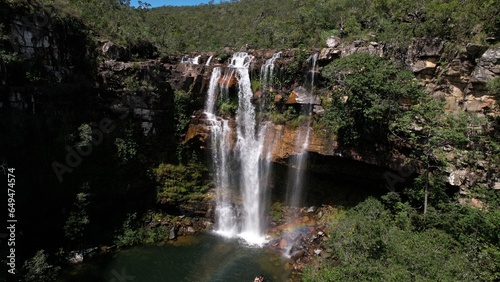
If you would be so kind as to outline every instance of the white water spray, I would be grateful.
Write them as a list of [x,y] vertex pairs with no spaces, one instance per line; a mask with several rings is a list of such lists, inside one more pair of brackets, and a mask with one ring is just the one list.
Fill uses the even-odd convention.
[[[216,232],[228,237],[233,237],[237,236],[245,240],[248,244],[261,245],[265,242],[264,233],[265,229],[264,218],[266,192],[270,155],[262,157],[263,146],[267,128],[263,126],[259,130],[256,121],[255,107],[252,103],[253,94],[248,69],[254,57],[243,52],[239,52],[234,54],[223,77],[219,68],[214,69],[210,82],[207,100],[205,107],[207,115],[212,125],[212,155],[215,172],[215,180],[217,187],[216,217],[217,223]],[[228,95],[228,88],[229,82],[234,76],[238,81],[238,108],[236,114],[236,143],[234,149],[234,160],[231,159],[230,148],[231,133],[227,120],[215,118],[214,112],[218,81],[224,82],[220,89],[223,95]],[[240,169],[238,182],[240,187],[242,212],[239,222],[234,202],[237,198],[231,188],[230,161],[234,161]]]
[[231,130],[228,121],[224,119],[215,116],[215,106],[217,98],[218,82],[221,75],[221,68],[218,67],[213,69],[209,85],[205,107],[205,113],[207,120],[211,126],[211,149],[214,172],[214,179],[216,187],[216,210],[215,208],[217,226],[215,232],[225,237],[234,237],[238,232],[236,212],[233,207],[232,203],[233,194],[230,188],[229,166],[230,136]]
[[270,59],[266,60],[265,64],[261,66],[260,78],[261,86],[261,91],[266,92],[268,88],[272,88],[273,86],[273,75],[274,71],[275,63],[276,60],[281,57],[282,51],[275,53]]
[[205,66],[209,66],[211,61],[213,57],[214,56],[210,56],[205,65]]
[[312,60],[311,80],[311,95],[313,94],[314,90],[314,83],[316,67],[318,55],[318,53],[314,53],[311,57],[310,59]]

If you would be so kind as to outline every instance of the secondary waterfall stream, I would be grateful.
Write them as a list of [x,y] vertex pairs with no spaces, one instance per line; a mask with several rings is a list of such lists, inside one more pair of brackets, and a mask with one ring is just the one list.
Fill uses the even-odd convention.
[[[307,60],[312,66],[311,71],[311,78],[310,91],[308,91],[306,97],[302,97],[306,102],[301,108],[300,116],[305,117],[305,121],[300,125],[299,130],[294,143],[295,150],[299,154],[289,157],[286,195],[286,203],[291,209],[291,213],[288,220],[290,224],[294,224],[294,217],[296,210],[303,202],[303,189],[306,176],[305,174],[307,166],[308,154],[307,150],[309,145],[311,130],[310,117],[312,113],[312,106],[314,98],[313,94],[314,90],[314,78],[318,53],[315,53]],[[283,252],[284,256],[290,256],[293,246],[292,240],[289,240]]]

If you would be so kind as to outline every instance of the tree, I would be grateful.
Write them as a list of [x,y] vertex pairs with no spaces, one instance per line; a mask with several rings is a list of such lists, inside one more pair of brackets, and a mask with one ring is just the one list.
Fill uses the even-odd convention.
[[420,162],[422,170],[420,176],[416,180],[417,186],[424,186],[424,214],[427,213],[429,194],[432,187],[435,193],[443,193],[442,189],[443,185],[440,171],[446,167],[447,163],[444,156],[444,147],[464,145],[467,141],[466,133],[466,126],[460,118],[444,113],[444,103],[435,99],[429,95],[419,97],[418,103],[412,105],[390,125],[390,129],[396,138],[396,141],[401,141],[411,146],[414,151],[410,156]]
[[88,183],[83,184],[83,192],[78,193],[69,216],[64,226],[64,230],[65,236],[73,242],[77,243],[79,248],[83,246],[82,240],[84,231],[86,226],[88,225],[90,221],[86,211],[86,207],[89,203],[87,199],[89,194],[85,193],[88,188]]

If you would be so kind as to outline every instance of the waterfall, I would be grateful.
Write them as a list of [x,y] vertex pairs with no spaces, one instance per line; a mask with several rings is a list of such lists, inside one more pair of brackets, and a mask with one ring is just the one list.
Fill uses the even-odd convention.
[[255,108],[252,102],[253,94],[248,69],[253,57],[244,52],[234,53],[230,66],[236,68],[238,79],[238,107],[236,115],[236,128],[237,138],[236,147],[241,168],[240,175],[240,188],[242,192],[243,209],[242,228],[241,232],[239,236],[251,244],[261,244],[265,242],[263,234],[264,229],[263,212],[264,207],[261,199],[263,191],[260,179],[261,174],[260,169],[261,156],[264,140],[262,134],[257,134],[257,129]]
[[229,166],[229,155],[231,130],[229,126],[228,120],[223,119],[215,116],[215,106],[217,98],[217,90],[218,82],[221,76],[221,68],[217,67],[213,69],[209,85],[205,107],[205,113],[207,120],[211,126],[211,149],[214,172],[214,180],[216,187],[216,221],[217,223],[216,232],[221,235],[227,237],[234,237],[237,233],[237,221],[236,212],[233,207],[232,202],[232,195],[230,187]]
[[217,67],[213,69],[211,77],[209,84],[209,88],[207,94],[207,98],[205,106],[205,111],[206,113],[215,114],[214,109],[215,111],[215,105],[217,97],[216,93],[219,79],[220,79],[221,75],[221,67]]
[[269,59],[265,61],[267,62],[263,65],[261,67],[260,77],[261,89],[264,94],[267,90],[267,88],[272,88],[273,86],[273,73],[276,59],[280,58],[282,53],[281,51],[276,53]]
[[[211,145],[217,198],[216,199],[216,232],[227,237],[240,237],[250,244],[260,245],[264,243],[266,193],[270,164],[270,154],[263,156],[263,148],[265,137],[267,133],[267,126],[257,126],[255,108],[252,102],[253,95],[248,68],[254,57],[243,52],[233,54],[227,69],[222,76],[220,68],[214,68],[210,81],[205,108],[207,118],[212,127],[211,134]],[[222,95],[228,95],[228,86],[230,81],[235,76],[238,82],[238,106],[235,119],[236,123],[236,143],[231,153],[231,132],[227,120],[215,117],[215,105],[218,83],[222,84],[220,88]],[[237,211],[235,201],[241,197],[241,216]],[[239,188],[240,195],[233,195],[238,190],[230,188],[234,181]],[[239,167],[239,174],[229,172],[232,167]]]
[[312,95],[314,91],[314,87],[315,71],[316,65],[317,63],[318,53],[314,53],[311,57],[312,61],[311,79],[311,93]]
[[[293,223],[294,214],[296,213],[296,209],[303,203],[303,189],[306,176],[305,172],[307,167],[308,155],[307,150],[309,146],[311,130],[310,121],[309,117],[312,113],[312,104],[314,100],[312,94],[314,90],[314,78],[317,59],[317,52],[307,60],[307,61],[312,63],[311,76],[311,91],[307,95],[304,100],[311,104],[302,105],[301,116],[307,116],[307,121],[301,124],[296,138],[294,142],[294,149],[297,154],[289,158],[286,195],[286,204],[291,208],[291,212],[289,216],[288,222]],[[287,241],[287,245],[283,252],[285,256],[290,256],[293,248],[294,242],[289,239]]]
[[235,70],[231,68],[231,69],[226,70],[221,80],[221,88],[220,92],[223,99],[227,99],[229,94],[229,86],[231,82],[231,80],[234,76],[235,72]]
[[307,150],[309,145],[310,133],[311,129],[308,124],[301,126],[298,134],[295,140],[295,150],[298,154],[290,157],[289,164],[287,183],[286,202],[288,206],[295,208],[299,207],[301,203],[303,188],[304,184],[305,170],[307,166],[307,162],[308,156]]
[[206,66],[209,66],[211,61],[213,57],[214,56],[210,56],[206,63]]
[[212,130],[211,136],[213,145],[212,152],[214,166],[216,167],[215,176],[215,181],[217,186],[216,193],[217,198],[216,203],[216,211],[217,233],[226,237],[234,237],[237,233],[238,229],[237,216],[237,212],[234,207],[232,202],[233,198],[230,183],[229,151],[230,145],[230,138],[231,130],[228,123],[228,120],[221,119],[218,122],[215,118],[215,125]]
[[202,55],[199,55],[193,58],[189,58],[188,56],[183,56],[181,59],[181,63],[186,64],[190,64],[197,65],[199,64],[199,60],[201,56]]

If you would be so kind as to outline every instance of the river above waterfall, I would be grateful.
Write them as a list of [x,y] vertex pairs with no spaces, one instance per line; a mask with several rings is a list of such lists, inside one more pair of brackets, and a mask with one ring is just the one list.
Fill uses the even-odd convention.
[[220,281],[228,282],[232,281],[245,282],[251,282],[256,276],[261,275],[265,277],[265,281],[288,281],[289,272],[285,268],[286,260],[278,254],[268,249],[247,246],[237,239],[228,239],[208,233],[204,233],[195,236],[181,237],[176,242],[162,246],[139,246],[104,255],[93,258],[80,265],[73,266],[66,270],[58,282],[81,282],[85,281],[100,282],[120,281],[161,282],[174,281],[179,282],[186,281],[201,282]]

